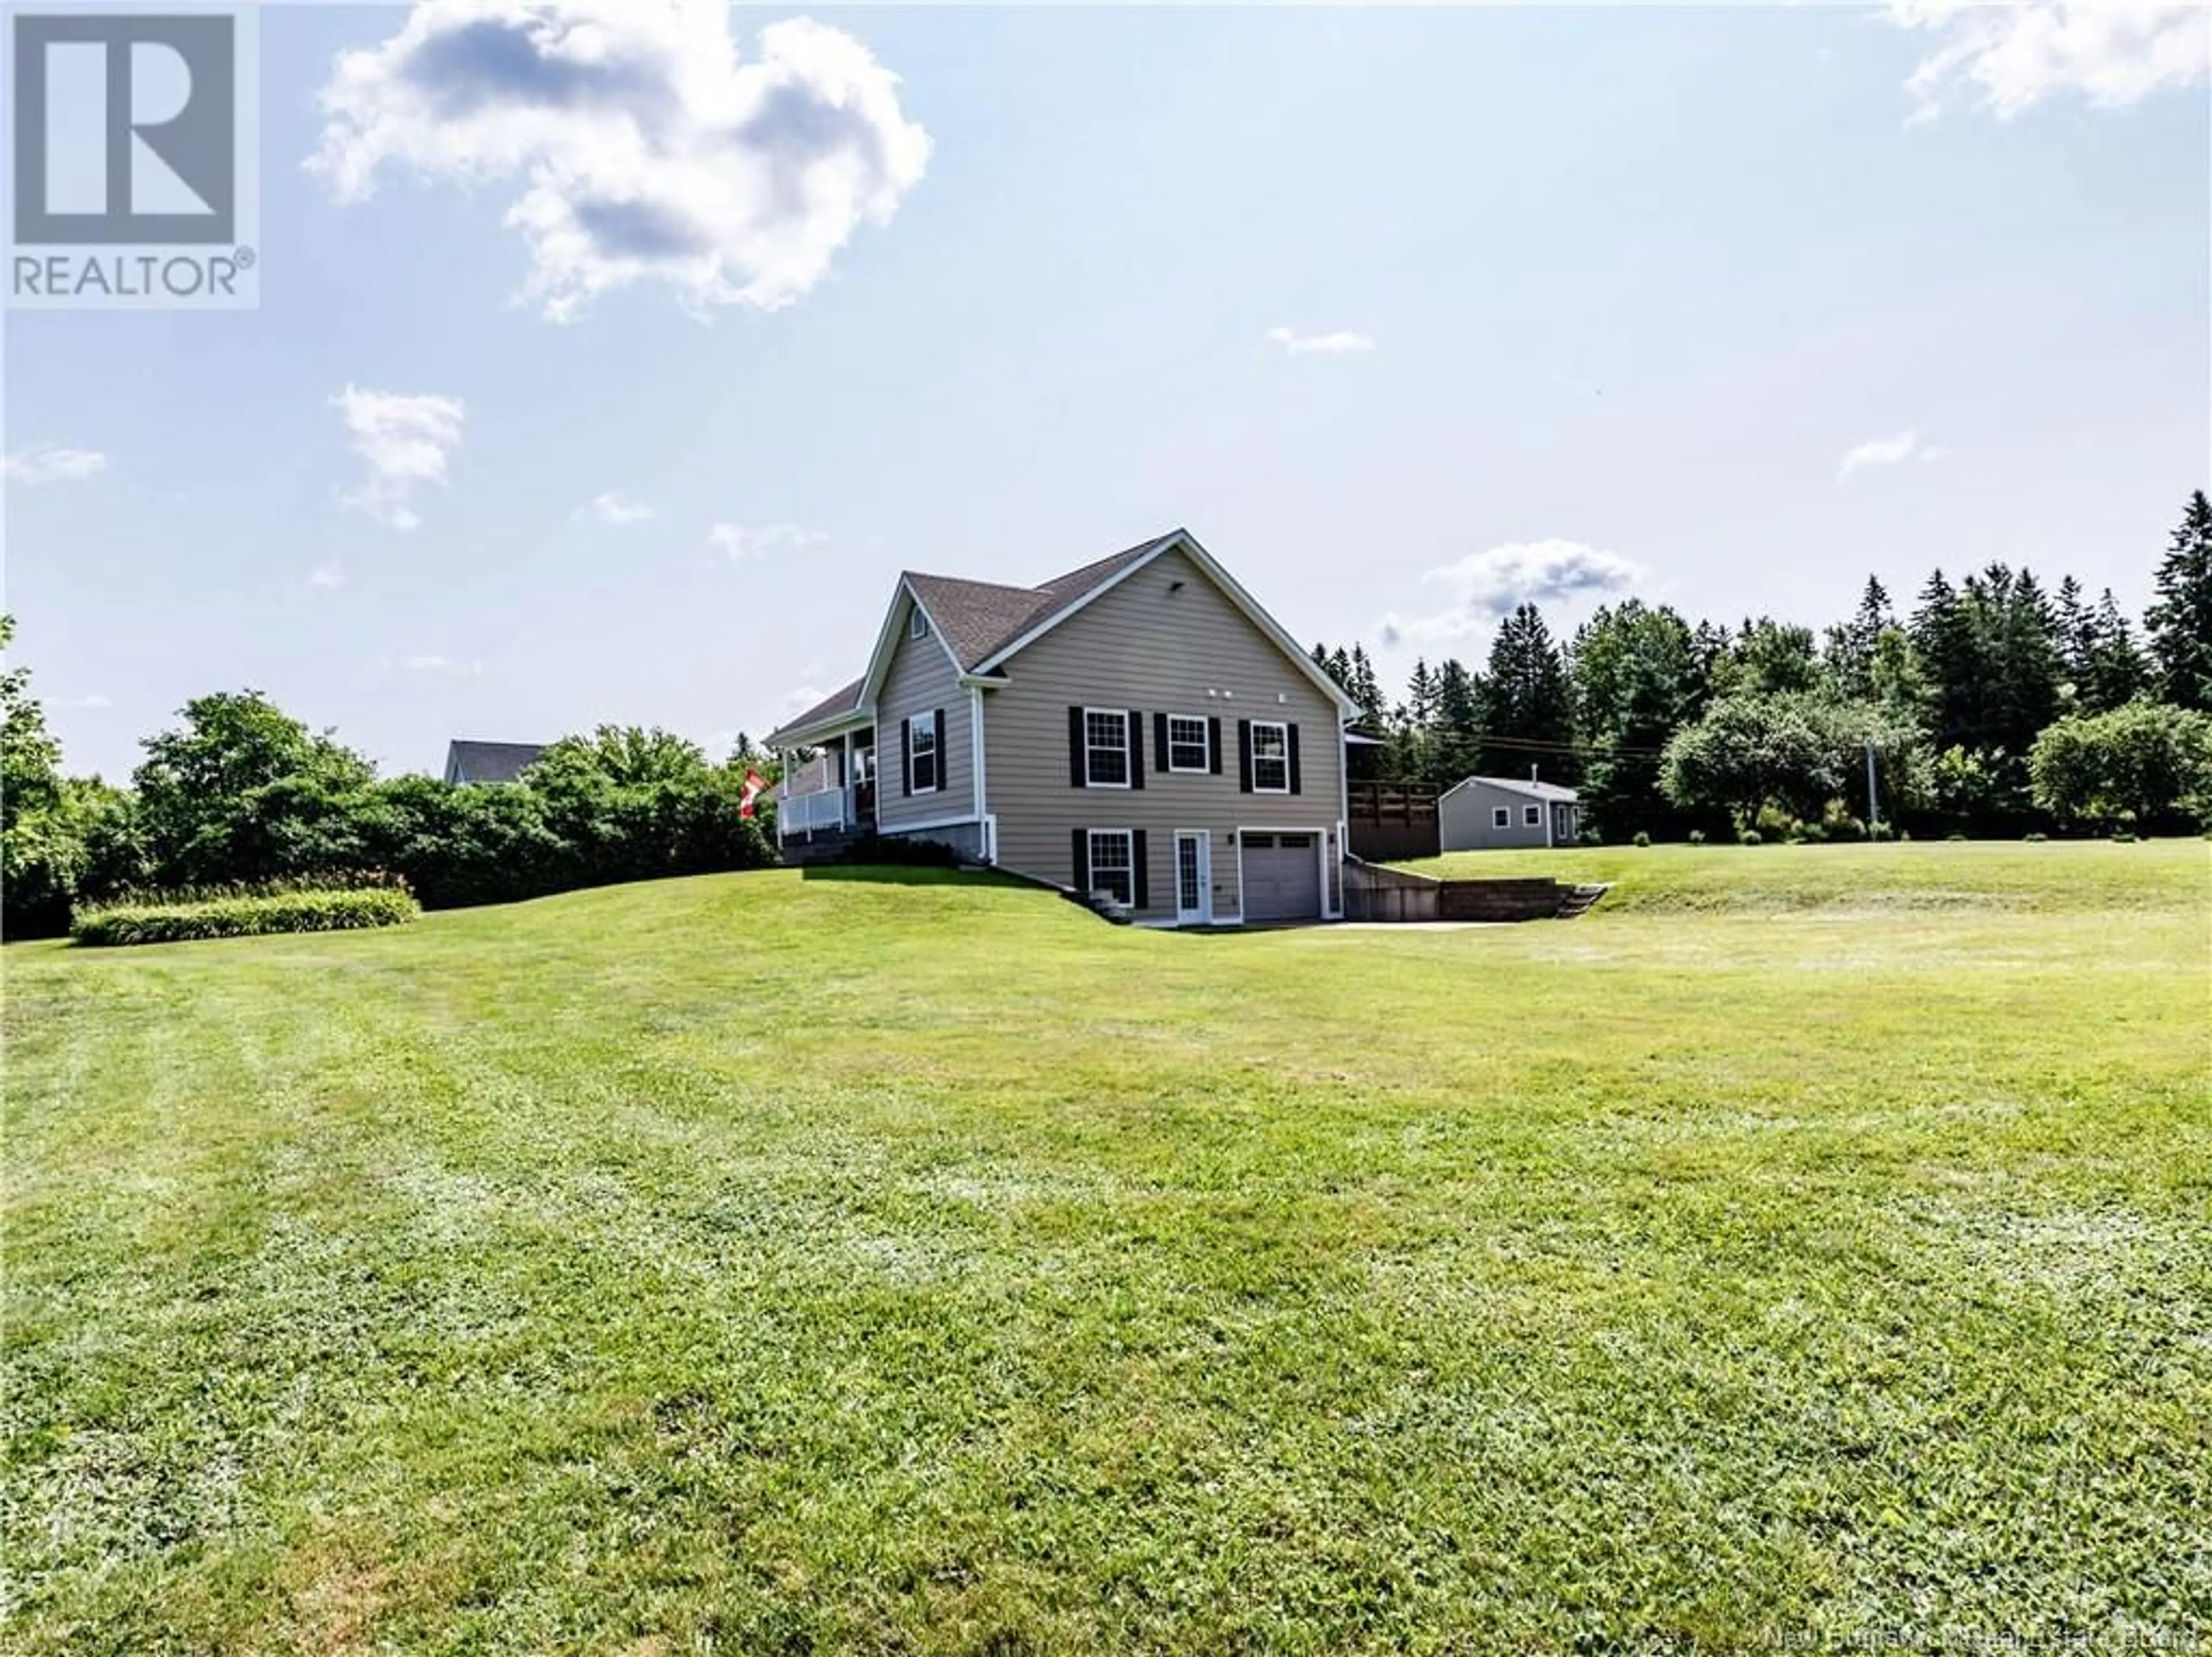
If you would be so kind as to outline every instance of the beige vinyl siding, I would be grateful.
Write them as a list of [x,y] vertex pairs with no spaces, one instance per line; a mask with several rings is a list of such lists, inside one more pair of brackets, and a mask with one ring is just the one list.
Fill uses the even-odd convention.
[[[958,675],[945,647],[933,635],[918,640],[909,637],[910,601],[902,598],[896,620],[896,648],[877,704],[878,820],[880,830],[890,834],[906,825],[974,818],[972,715],[969,693],[958,685]],[[945,738],[939,785],[935,792],[909,795],[906,793],[902,721],[926,719],[939,708],[943,710]]]
[[[1008,660],[1006,686],[985,692],[987,810],[998,818],[998,862],[1012,870],[1066,886],[1073,877],[1073,829],[1143,829],[1150,901],[1141,917],[1171,920],[1175,915],[1175,832],[1182,829],[1209,832],[1215,917],[1231,921],[1241,917],[1235,832],[1244,827],[1313,832],[1325,837],[1327,909],[1340,911],[1340,847],[1334,840],[1341,801],[1342,747],[1336,705],[1180,551],[1164,554]],[[1075,788],[1070,783],[1068,712],[1070,705],[1136,710],[1143,717],[1144,789]],[[1301,789],[1297,795],[1239,790],[1237,721],[1275,720],[1298,726]],[[1154,715],[1159,712],[1220,720],[1223,766],[1218,776],[1159,771]]]

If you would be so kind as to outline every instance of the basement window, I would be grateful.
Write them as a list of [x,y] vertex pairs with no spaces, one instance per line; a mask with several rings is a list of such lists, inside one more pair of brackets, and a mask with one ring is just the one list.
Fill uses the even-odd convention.
[[1091,892],[1107,892],[1124,905],[1134,907],[1134,867],[1133,832],[1127,830],[1093,830],[1089,832],[1089,877]]

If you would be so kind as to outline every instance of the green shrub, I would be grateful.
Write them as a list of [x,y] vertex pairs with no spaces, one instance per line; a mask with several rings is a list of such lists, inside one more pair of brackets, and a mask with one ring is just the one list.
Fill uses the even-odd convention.
[[2047,841],[2047,836],[2042,831],[2032,831],[2024,836],[2025,842],[2031,844],[2040,844]]
[[2138,838],[2131,830],[2124,828],[2114,831],[2111,838],[2114,844],[2136,844]]
[[1869,840],[1878,842],[1888,842],[1899,838],[1896,831],[1890,824],[1879,822],[1868,826],[1867,837]]
[[1687,835],[1687,842],[1693,845],[1702,845],[1706,844],[1707,837],[1705,830],[1692,828]]
[[948,844],[933,839],[896,836],[885,837],[871,831],[855,841],[833,861],[843,865],[866,865],[948,868],[960,867],[963,861],[962,855]]
[[1648,832],[1638,831],[1632,838],[1632,844],[1638,848],[1647,848],[1652,844],[1650,836]]
[[1949,842],[1965,842],[1968,838],[1966,834],[1960,832],[1954,831],[1945,836],[1946,840]]
[[78,911],[70,934],[81,946],[112,947],[278,933],[357,929],[401,923],[416,918],[421,909],[402,880],[380,874],[342,874],[319,879],[220,890],[199,888],[138,896]]
[[1748,847],[1754,847],[1762,844],[1762,837],[1757,829],[1745,829],[1739,834],[1739,844]]

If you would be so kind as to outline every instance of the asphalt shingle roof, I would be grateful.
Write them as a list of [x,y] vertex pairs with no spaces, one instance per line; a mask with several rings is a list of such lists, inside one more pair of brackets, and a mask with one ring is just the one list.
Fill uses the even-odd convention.
[[510,783],[519,781],[523,771],[544,754],[546,745],[456,740],[450,742],[446,772],[448,780],[463,783]]
[[[969,672],[1042,621],[1071,606],[1182,533],[1178,530],[1158,536],[1030,588],[908,571],[902,577],[917,596],[963,672]],[[858,679],[780,727],[770,740],[852,710],[864,685]]]

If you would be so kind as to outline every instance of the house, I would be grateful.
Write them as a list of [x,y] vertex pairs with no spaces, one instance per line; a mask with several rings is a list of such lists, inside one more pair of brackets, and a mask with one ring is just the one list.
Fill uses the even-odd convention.
[[454,740],[450,742],[443,777],[446,783],[461,784],[502,784],[518,783],[523,771],[546,752],[545,745]]
[[1548,847],[1574,844],[1580,834],[1578,795],[1575,790],[1540,781],[1533,776],[1526,780],[1493,777],[1469,777],[1446,791],[1438,799],[1437,808],[1441,849],[1447,851],[1505,848]]
[[[1358,708],[1188,531],[1176,530],[1030,588],[908,572],[897,578],[864,674],[769,735],[787,762],[776,826],[787,856],[801,858],[862,832],[939,841],[964,856],[1126,909],[1139,922],[1158,925],[1234,923],[1340,917],[1345,806],[1343,723]],[[826,763],[819,772],[802,769],[794,752],[814,750]]]

